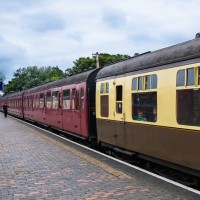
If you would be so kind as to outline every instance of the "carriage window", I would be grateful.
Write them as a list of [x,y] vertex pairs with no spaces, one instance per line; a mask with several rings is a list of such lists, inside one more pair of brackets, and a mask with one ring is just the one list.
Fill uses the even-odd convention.
[[198,68],[198,85],[200,85],[200,68]]
[[34,97],[30,96],[30,105],[31,111],[33,108],[33,98]]
[[[27,96],[27,108],[29,108],[29,96]],[[14,102],[13,101],[13,103],[14,103]]]
[[79,91],[77,90],[76,89],[75,102],[75,109],[78,110],[80,109],[79,94]]
[[31,107],[31,96],[27,97],[29,98],[28,103],[29,110]]
[[142,90],[143,86],[142,88],[143,84],[143,77],[138,77],[138,90]]
[[70,109],[70,89],[66,90],[64,90],[63,93],[63,109]]
[[39,106],[39,102],[38,95],[36,95],[36,108],[40,107]]
[[194,85],[195,84],[194,77],[195,79],[194,73],[195,75],[194,70],[194,68],[190,68],[188,69],[187,70],[187,86]]
[[100,88],[100,112],[102,117],[108,117],[109,115],[109,94],[108,96],[109,90],[109,83],[107,82],[105,83],[101,83]]
[[145,89],[150,89],[151,87],[151,83],[150,85],[151,81],[150,83],[151,79],[151,76],[149,75],[145,77]]
[[46,97],[46,103],[47,109],[50,109],[51,107],[51,91],[48,91]]
[[29,96],[28,97],[28,108],[30,108],[30,102],[31,100]]
[[52,92],[53,108],[54,109],[58,109],[58,98],[59,92],[57,91],[56,91]]
[[151,75],[151,89],[156,89],[157,87],[157,75]]
[[34,94],[32,97],[32,111],[34,108]]
[[137,78],[133,78],[132,81],[132,90],[137,90]]
[[109,83],[107,82],[105,83],[101,83],[100,88],[100,92],[101,94],[105,93],[109,93]]
[[32,109],[32,96],[29,96],[29,108]]
[[109,84],[110,83],[106,82],[106,93],[109,93]]
[[149,92],[147,93],[133,93],[132,96],[132,116],[133,120],[142,121],[156,122],[157,120],[157,92]]
[[32,96],[29,96],[29,108],[32,109]]
[[72,109],[74,110],[75,109],[75,105],[76,93],[76,89],[73,89],[72,92]]
[[84,88],[81,88],[81,110],[84,110]]
[[198,88],[194,89],[189,89],[181,90],[177,90],[177,120],[178,124],[185,125],[196,126],[200,126],[200,89]]
[[100,88],[100,93],[104,93],[104,83],[101,83]]
[[[138,77],[133,78],[132,81],[132,90],[142,90],[157,89],[157,75],[153,74],[155,75],[150,75]],[[143,82],[144,80],[144,84],[145,88],[143,88]]]
[[40,108],[44,108],[44,94],[42,94],[44,93],[40,94],[40,104],[39,102]]
[[185,84],[185,70],[183,69],[184,70],[179,70],[177,74],[176,86],[184,86]]
[[116,86],[116,112],[118,113],[122,113],[122,108],[123,104],[122,103],[123,99],[121,98],[123,98],[123,94],[122,85],[118,85],[120,86]]

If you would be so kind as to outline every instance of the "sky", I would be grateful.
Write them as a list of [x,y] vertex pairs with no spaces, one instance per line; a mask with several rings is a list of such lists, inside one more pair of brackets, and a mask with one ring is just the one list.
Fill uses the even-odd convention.
[[91,0],[0,0],[0,74],[3,73],[7,79],[3,80],[5,84],[12,79],[15,71],[21,67],[36,66],[57,66],[64,71],[68,68],[73,67],[73,61],[82,57],[91,57],[93,53],[125,54],[132,56],[136,53],[140,53],[152,51],[186,41],[194,38],[196,33],[200,31],[199,16],[200,0],[155,0],[151,1],[147,0],[101,0],[97,1]]

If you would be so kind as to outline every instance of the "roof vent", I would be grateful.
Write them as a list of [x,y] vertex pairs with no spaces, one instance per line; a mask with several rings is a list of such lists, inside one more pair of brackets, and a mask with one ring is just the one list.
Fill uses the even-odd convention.
[[135,57],[141,55],[139,53],[135,53],[134,56]]
[[200,38],[200,32],[196,34],[195,39]]

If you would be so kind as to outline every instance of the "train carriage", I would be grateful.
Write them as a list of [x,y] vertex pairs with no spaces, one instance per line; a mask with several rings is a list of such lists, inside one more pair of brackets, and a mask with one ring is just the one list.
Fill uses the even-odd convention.
[[6,101],[7,103],[7,97],[0,97],[0,111],[3,112],[3,106],[5,103]]
[[23,101],[23,92],[18,92],[16,93],[11,93],[0,99],[1,105],[1,111],[3,111],[3,106],[6,102],[8,106],[8,113],[18,117],[23,118],[23,107],[22,109]]
[[24,118],[28,120],[35,121],[39,123],[59,129],[83,138],[96,138],[96,125],[95,121],[96,117],[95,112],[95,84],[94,80],[98,71],[99,70],[92,70],[86,72],[69,77],[56,81],[52,82],[24,91],[24,102],[23,106],[24,114]]
[[109,151],[113,151],[144,159],[180,170],[196,176],[200,179],[200,148],[199,144],[200,140],[200,36],[195,39],[156,51],[134,56],[134,57],[108,66],[101,69],[93,70],[52,82],[21,92],[8,95],[0,99],[0,110],[6,101],[9,106],[8,112],[13,115],[58,129],[82,138],[83,139],[92,139]]
[[193,174],[200,177],[200,144],[200,67],[200,37],[196,39],[156,51],[146,53],[118,63],[113,64],[102,69],[97,76],[96,94],[97,134],[97,138],[102,145],[115,151],[138,156],[156,162],[171,166]]

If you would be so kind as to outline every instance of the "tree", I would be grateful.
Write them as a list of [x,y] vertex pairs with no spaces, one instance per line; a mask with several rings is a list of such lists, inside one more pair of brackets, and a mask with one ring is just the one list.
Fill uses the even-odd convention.
[[[83,72],[91,69],[95,69],[96,67],[96,58],[93,56],[92,58],[88,57],[84,58],[85,57],[82,57],[73,62],[74,66],[71,68],[65,70],[65,74],[64,75],[63,71],[58,68],[58,66],[54,67],[49,66],[47,67],[43,67],[31,66],[17,69],[13,77],[4,88],[4,92],[13,92],[22,91],[36,86],[42,84],[52,81],[58,80],[64,77],[69,76]],[[131,56],[118,54],[116,55],[105,54],[101,53],[103,54],[99,54],[99,59],[100,67],[104,67],[104,66],[117,61],[126,59],[130,57]]]
[[[82,57],[72,63],[74,63],[74,66],[65,70],[65,75],[68,76],[69,76],[86,71],[91,69],[95,69],[96,67],[96,58],[93,56],[92,58],[88,57],[86,58]],[[131,57],[127,55],[123,55],[117,54],[118,55],[113,55],[102,53],[103,54],[99,54],[99,61],[100,67],[104,67],[104,66],[117,61],[123,60]]]
[[64,77],[64,72],[57,67],[40,67],[40,68],[36,66],[30,66],[26,68],[20,68],[15,71],[14,76],[11,81],[9,81],[7,85],[4,88],[4,92],[13,92],[22,91],[22,90],[31,88],[41,84],[56,80],[57,80]]

